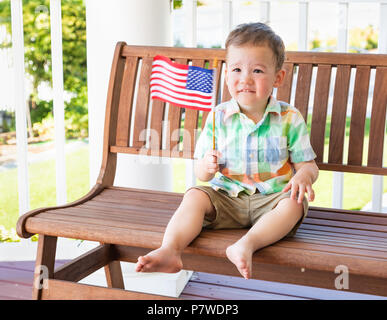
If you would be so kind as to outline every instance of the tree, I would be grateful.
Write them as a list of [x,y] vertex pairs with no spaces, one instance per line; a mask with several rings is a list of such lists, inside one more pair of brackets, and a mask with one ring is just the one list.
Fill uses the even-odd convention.
[[[76,127],[85,127],[87,136],[87,80],[86,57],[86,31],[85,6],[83,0],[62,0],[62,32],[63,54],[64,89],[71,97],[69,101],[65,101],[65,108],[66,126],[71,125],[73,134]],[[23,5],[23,17],[25,60],[25,70],[31,79],[32,85],[32,92],[29,98],[29,104],[31,108],[31,115],[33,122],[40,121],[52,111],[52,101],[46,101],[38,97],[38,86],[44,83],[51,83],[52,70],[51,65],[51,48],[49,0],[24,0]],[[11,25],[10,0],[0,2],[0,23],[6,26],[7,32],[11,34]],[[7,48],[12,45],[10,41],[0,45]],[[76,122],[81,120],[81,124]]]

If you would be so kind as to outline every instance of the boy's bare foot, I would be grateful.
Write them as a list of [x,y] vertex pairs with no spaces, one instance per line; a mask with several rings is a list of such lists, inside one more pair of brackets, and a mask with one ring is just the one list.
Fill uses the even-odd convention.
[[140,256],[136,265],[135,272],[156,272],[175,273],[181,270],[183,266],[180,254],[174,250],[166,247],[160,247],[144,256]]
[[236,266],[238,270],[245,279],[250,279],[252,275],[252,251],[240,240],[234,244],[226,248],[226,254],[229,260]]

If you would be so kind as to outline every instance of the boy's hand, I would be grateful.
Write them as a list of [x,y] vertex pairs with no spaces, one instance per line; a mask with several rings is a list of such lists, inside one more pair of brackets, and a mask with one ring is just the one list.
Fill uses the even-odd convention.
[[[308,201],[313,201],[315,197],[315,194],[312,185],[313,182],[311,176],[300,171],[298,171],[288,183],[283,190],[283,192],[288,192],[291,188],[291,194],[290,198],[294,200],[297,200],[298,203],[302,203],[305,193],[306,191],[308,194]],[[297,191],[298,193],[298,199],[296,199],[297,197]]]
[[215,174],[218,170],[219,172],[219,159],[221,158],[221,154],[219,151],[215,150],[210,150],[206,152],[203,158],[204,169],[207,173],[211,174]]

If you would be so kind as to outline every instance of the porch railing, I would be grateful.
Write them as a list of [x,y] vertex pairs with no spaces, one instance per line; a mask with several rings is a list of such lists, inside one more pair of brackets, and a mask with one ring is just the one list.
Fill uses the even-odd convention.
[[[24,49],[22,7],[22,0],[11,0],[12,37],[14,60],[15,103],[16,117],[18,177],[19,209],[20,214],[29,210],[29,199],[27,153],[27,136],[24,77]],[[57,204],[64,204],[66,200],[65,138],[64,123],[63,76],[61,16],[61,0],[50,0],[50,7],[52,50],[52,66],[54,101],[54,112],[56,159],[56,174]],[[293,0],[294,5],[298,5],[298,50],[307,50],[309,39],[309,8],[315,2],[328,2],[336,3],[338,7],[338,28],[337,32],[338,46],[337,50],[343,52],[348,51],[348,22],[349,8],[352,3],[376,3],[380,7],[378,53],[387,53],[387,0],[350,0],[346,1],[334,0],[323,1],[319,0]],[[183,0],[183,8],[185,15],[185,46],[190,47],[197,45],[197,0]],[[236,18],[239,7],[243,1],[239,0],[222,0],[222,11],[223,43],[226,36],[233,26],[239,23]],[[383,177],[379,176],[373,176],[372,211],[380,212],[382,208]],[[343,173],[334,173],[333,180],[333,193],[332,206],[341,208],[343,203]],[[270,22],[271,12],[271,6],[274,1],[259,1],[260,9],[257,13],[257,20],[264,22]],[[194,184],[192,162],[187,167],[186,181],[188,185]]]

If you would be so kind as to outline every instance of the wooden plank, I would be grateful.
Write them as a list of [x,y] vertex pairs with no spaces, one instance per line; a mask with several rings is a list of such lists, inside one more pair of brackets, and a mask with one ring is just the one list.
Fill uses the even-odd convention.
[[[168,152],[165,154],[175,154],[175,152],[179,152],[180,132],[181,124],[182,108],[173,104],[169,104],[167,129],[166,149]],[[176,59],[175,62],[182,64],[188,64],[188,59],[187,58],[183,59]],[[184,154],[187,152],[181,152]],[[179,156],[180,158],[180,153]]]
[[342,164],[343,162],[343,155],[345,131],[347,110],[348,93],[349,87],[351,70],[349,65],[341,65],[337,67],[335,83],[334,95],[333,102],[331,120],[330,134],[329,145],[329,152],[328,161],[329,163]]
[[337,164],[325,163],[317,162],[317,164],[320,170],[333,171],[343,172],[356,173],[370,174],[381,175],[387,175],[387,169],[386,167],[380,168],[381,167],[367,166],[363,166],[345,165]]
[[150,139],[149,143],[151,151],[153,152],[157,150],[161,150],[162,148],[162,140],[163,136],[162,132],[164,115],[165,111],[165,107],[166,103],[163,101],[157,99],[153,99],[152,102],[152,109],[150,129]]
[[365,125],[366,115],[370,76],[370,66],[358,66],[356,69],[356,75],[354,89],[354,93],[352,105],[349,142],[348,161],[349,165],[362,165]]
[[[253,260],[253,279],[266,280],[291,284],[305,285],[335,290],[335,279],[339,275],[333,272],[338,265],[343,264],[349,267],[350,273],[349,277],[350,286],[348,291],[368,294],[387,295],[387,280],[383,278],[370,277],[363,275],[358,275],[355,271],[356,267],[352,269],[352,264],[348,263],[347,257],[343,256],[341,260],[332,261],[333,256],[339,258],[339,255],[327,255],[318,251],[314,252],[308,252],[304,255],[302,250],[292,249],[298,251],[299,257],[303,256],[303,259],[299,261],[301,265],[293,264],[271,264],[267,258],[268,250],[263,249],[254,255]],[[183,264],[185,269],[200,272],[213,273],[240,277],[240,274],[233,264],[224,258],[211,256],[205,256],[186,251],[183,255]],[[147,254],[148,250],[141,248],[131,248],[120,246],[116,246],[117,251],[122,261],[135,261],[139,255]],[[313,261],[317,261],[312,256],[320,256],[321,259],[326,261],[323,268],[316,269]],[[357,262],[361,266],[363,262],[361,258]],[[287,262],[294,261],[284,256]],[[270,253],[275,256],[275,252]],[[276,247],[271,246],[272,249]]]
[[55,256],[56,252],[57,237],[40,234],[38,241],[38,245],[36,261],[34,273],[33,292],[33,299],[38,300],[42,299],[42,290],[44,286],[45,277],[52,278],[54,273]]
[[[199,110],[192,109],[188,108],[185,108],[184,128],[183,133],[183,152],[191,155],[194,151],[195,144],[196,138],[196,132],[198,124]],[[192,66],[195,66],[203,68],[205,67],[205,60],[201,59],[201,60],[195,59],[197,60],[192,60]]]
[[108,287],[111,288],[125,289],[122,272],[121,266],[119,261],[111,261],[104,267],[105,271],[106,279]]
[[315,52],[291,51],[287,51],[285,55],[285,61],[291,62],[295,64],[310,63],[314,65],[320,65],[322,64],[336,66],[341,64],[345,65],[356,66],[370,66],[374,67],[387,65],[387,54],[365,54],[343,53]]
[[122,83],[122,78],[124,73],[125,59],[121,55],[123,49],[126,44],[125,42],[118,42],[115,49],[113,59],[109,82],[105,115],[102,162],[101,165],[101,169],[97,180],[96,185],[104,186],[113,184],[116,166],[116,154],[112,154],[109,149],[110,145],[114,145],[116,138],[116,134],[119,102]]
[[116,145],[125,147],[129,146],[129,141],[130,125],[132,113],[132,107],[134,95],[137,74],[138,64],[138,57],[129,57],[126,59],[124,73],[122,81],[122,88],[119,101],[117,123]]
[[[360,65],[373,66],[387,66],[387,54],[365,54],[343,53],[334,53],[294,51],[287,51],[285,54],[285,61],[295,63],[293,64],[311,63],[315,65],[322,64],[332,65],[343,64],[354,66]],[[225,60],[225,49],[202,48],[198,50],[194,48],[180,48],[172,47],[150,46],[130,46],[126,46],[122,52],[123,56],[134,56],[153,57],[159,53],[168,57],[185,58],[188,56],[193,59],[212,59]]]
[[81,280],[99,269],[107,264],[111,261],[110,256],[109,249],[110,249],[109,245],[101,245],[63,265],[56,270],[53,277],[58,280],[64,280],[77,282]]
[[312,73],[313,68],[312,64],[300,64],[298,70],[297,84],[296,88],[295,99],[295,106],[302,114],[305,121],[307,124],[308,118],[307,116],[308,114],[309,98],[310,92]]
[[[283,283],[251,279],[247,281],[238,277],[211,274],[200,272],[194,272],[188,285],[195,283],[205,284],[215,286],[219,286],[231,288],[236,288],[254,291],[258,291],[285,295],[289,297],[298,297],[308,299],[336,300],[347,299],[365,299],[363,300],[381,298],[376,296],[349,292],[342,290],[333,290]],[[206,290],[202,290],[202,294],[206,294]],[[232,295],[229,299],[233,299],[236,295]],[[182,293],[182,294],[186,293],[185,288]]]
[[147,127],[148,113],[149,109],[150,87],[150,78],[152,66],[153,58],[145,57],[142,61],[141,71],[139,83],[138,87],[137,98],[133,131],[133,146],[138,148],[142,148],[145,144],[145,138],[144,131]]
[[47,288],[43,290],[42,299],[47,300],[120,300],[118,299],[127,300],[147,300],[151,299],[158,300],[177,300],[170,297],[150,294],[146,294],[138,292],[122,290],[123,289],[108,288],[97,286],[76,283],[60,280],[48,279],[50,280],[45,280]]
[[315,90],[313,111],[311,131],[310,140],[313,148],[317,156],[316,162],[323,162],[323,158],[325,137],[325,129],[327,114],[327,107],[328,103],[329,91],[331,72],[331,65],[323,65],[319,64],[318,69]]
[[368,158],[367,166],[379,167],[383,167],[383,153],[384,139],[386,127],[386,118],[387,96],[387,67],[377,67],[376,72],[374,91],[372,107],[370,129],[369,139]]
[[277,95],[276,99],[280,101],[283,101],[287,103],[290,103],[291,94],[293,79],[294,64],[289,62],[285,62],[287,63],[284,63],[283,68],[285,71],[285,76],[284,80],[282,84],[278,89],[277,91]]

